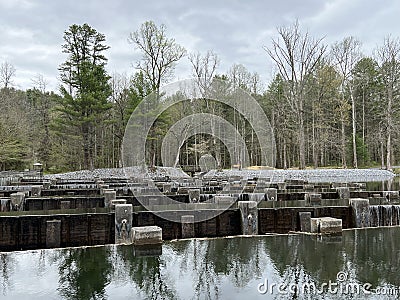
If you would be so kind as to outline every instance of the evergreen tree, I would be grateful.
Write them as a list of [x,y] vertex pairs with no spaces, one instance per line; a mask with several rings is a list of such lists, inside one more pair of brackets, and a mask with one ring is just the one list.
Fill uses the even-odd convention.
[[96,142],[96,133],[98,125],[103,121],[105,112],[112,107],[108,99],[111,94],[111,87],[109,83],[110,78],[105,69],[107,59],[102,53],[110,47],[105,44],[105,36],[94,29],[87,24],[79,25],[74,24],[70,26],[64,35],[63,53],[68,54],[68,58],[59,68],[62,83],[61,90],[62,97],[60,101],[57,109],[61,114],[58,123],[65,134],[74,135],[78,137],[81,144],[81,158],[83,155],[83,168],[92,169],[95,167],[95,159],[98,145]]

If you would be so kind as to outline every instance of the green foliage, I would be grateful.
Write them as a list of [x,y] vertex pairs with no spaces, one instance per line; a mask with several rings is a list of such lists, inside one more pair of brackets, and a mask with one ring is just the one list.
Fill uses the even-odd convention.
[[[57,127],[65,134],[79,136],[81,143],[81,163],[84,168],[94,168],[96,163],[95,154],[95,138],[98,125],[103,119],[106,113],[112,106],[108,99],[112,92],[109,82],[110,77],[106,72],[105,67],[107,60],[102,53],[110,47],[104,44],[105,40],[105,36],[86,24],[80,25],[73,24],[65,33],[64,36],[63,52],[68,54],[68,59],[59,67],[61,80],[64,84],[60,89],[62,96],[59,100],[56,109],[59,113],[56,120]],[[67,127],[73,127],[73,131]]]
[[360,166],[369,166],[371,163],[370,157],[367,146],[359,135],[356,135],[356,142],[357,158],[358,156]]

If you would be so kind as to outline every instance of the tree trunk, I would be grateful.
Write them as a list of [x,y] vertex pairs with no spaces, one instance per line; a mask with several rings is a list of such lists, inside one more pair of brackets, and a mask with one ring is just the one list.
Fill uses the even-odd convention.
[[301,169],[305,169],[305,144],[304,123],[303,116],[302,112],[300,112],[299,117],[299,126],[298,131],[299,129],[298,135],[299,141],[299,168]]
[[343,112],[341,112],[341,156],[342,166],[343,168],[347,168],[346,159],[346,144],[345,127],[345,122],[343,114]]
[[313,162],[314,168],[317,168],[318,166],[318,157],[316,149],[316,145],[315,128],[315,113],[313,109],[312,116],[312,150]]
[[391,146],[392,140],[391,142],[392,134],[391,136],[392,126],[392,110],[393,96],[393,92],[392,88],[388,88],[387,94],[388,96],[388,101],[386,115],[387,125],[386,132],[387,130],[386,150],[386,168],[387,170],[391,170],[391,152],[392,144]]
[[355,101],[352,90],[350,87],[350,94],[352,106],[352,136],[353,154],[353,166],[354,168],[358,168],[357,154],[356,135],[356,116]]

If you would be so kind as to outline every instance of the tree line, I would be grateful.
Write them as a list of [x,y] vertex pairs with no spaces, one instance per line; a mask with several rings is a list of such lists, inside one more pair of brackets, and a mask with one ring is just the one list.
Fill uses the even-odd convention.
[[[7,62],[0,63],[0,170],[21,169],[31,166],[33,162],[42,162],[46,171],[51,172],[121,166],[121,147],[126,125],[131,114],[140,102],[152,92],[158,92],[163,84],[173,80],[175,66],[183,59],[188,59],[192,67],[192,74],[201,89],[207,89],[214,78],[225,80],[232,86],[242,88],[257,100],[269,118],[276,140],[277,168],[335,167],[356,167],[379,166],[390,170],[399,158],[398,138],[399,118],[400,39],[389,36],[374,50],[373,56],[365,56],[361,49],[361,42],[354,37],[347,37],[330,45],[301,29],[298,23],[278,28],[276,36],[271,39],[271,46],[264,47],[266,58],[274,63],[275,76],[269,84],[262,83],[259,75],[236,63],[226,73],[219,73],[219,56],[213,51],[189,53],[172,38],[168,36],[166,26],[147,21],[127,38],[136,51],[140,51],[143,55],[136,63],[136,72],[132,75],[106,72],[107,52],[106,36],[87,24],[73,24],[64,33],[61,50],[66,56],[65,62],[59,66],[60,90],[49,91],[44,76],[38,75],[32,79],[33,88],[25,90],[16,89],[13,83],[16,73],[14,66]],[[222,117],[233,125],[246,141],[251,165],[260,165],[260,145],[248,121],[235,110],[218,102],[205,98],[193,104],[182,102],[171,107],[158,118],[148,135],[146,159],[149,165],[161,165],[161,142],[170,127],[178,120],[193,113],[209,112]],[[232,161],[226,148],[216,137],[205,134],[198,134],[186,139],[177,156],[176,165],[198,165],[200,157],[205,154],[212,154],[220,167],[229,168]]]

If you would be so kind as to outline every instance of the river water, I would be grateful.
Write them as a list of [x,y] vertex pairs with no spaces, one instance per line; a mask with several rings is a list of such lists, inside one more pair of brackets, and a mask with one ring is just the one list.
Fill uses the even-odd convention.
[[[131,246],[109,246],[0,253],[0,299],[204,299],[398,299],[400,280],[400,226],[390,228],[375,228],[344,231],[341,236],[323,238],[309,235],[284,235],[253,237],[242,237],[164,242],[160,249],[152,251],[145,257],[146,251],[140,253]],[[382,295],[366,294],[371,290]]]

